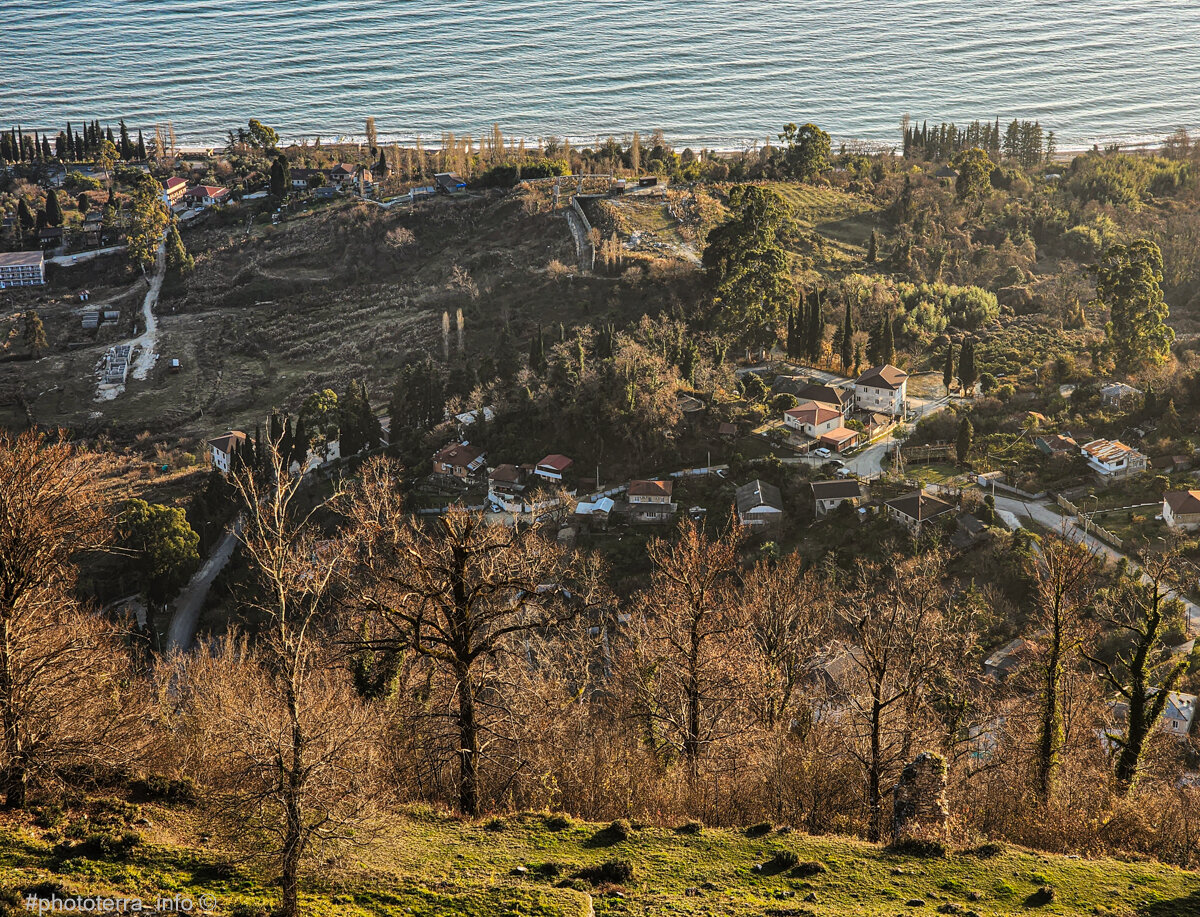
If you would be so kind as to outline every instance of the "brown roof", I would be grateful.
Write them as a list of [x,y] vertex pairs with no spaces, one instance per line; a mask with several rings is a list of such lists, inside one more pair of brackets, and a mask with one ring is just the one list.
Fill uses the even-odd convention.
[[861,486],[858,481],[848,480],[832,480],[828,481],[812,482],[811,487],[815,499],[820,500],[857,498],[862,496]]
[[1191,515],[1200,514],[1200,490],[1187,490],[1189,491],[1168,492],[1164,494],[1164,500],[1174,515]]
[[1072,451],[1079,446],[1074,439],[1060,434],[1053,434],[1042,437],[1043,443],[1052,451]]
[[737,424],[729,422],[722,422],[718,428],[719,435],[736,435],[738,431],[738,427]]
[[451,443],[446,446],[434,456],[434,462],[454,467],[468,467],[484,455],[484,450],[472,445],[464,443]]
[[234,448],[238,446],[247,439],[247,435],[239,431],[230,431],[224,435],[208,441],[208,445],[216,450],[226,454],[231,454]]
[[905,382],[908,377],[907,373],[890,364],[869,369],[857,379],[856,384],[876,388],[896,390]]
[[814,401],[825,404],[842,405],[849,399],[849,392],[844,389],[827,385],[812,383],[801,388],[793,393],[800,401]]
[[829,431],[818,438],[822,442],[828,442],[836,445],[840,445],[853,439],[860,435],[858,431],[842,426]]
[[38,266],[44,264],[44,254],[40,251],[34,252],[8,252],[0,253],[0,266],[16,267],[27,266]]
[[229,189],[221,186],[198,185],[188,190],[188,195],[194,197],[219,197],[229,194]]
[[537,463],[537,467],[542,468],[548,468],[558,472],[562,472],[573,464],[573,460],[561,454],[549,454]]
[[670,497],[673,490],[673,481],[666,481],[636,480],[630,483],[628,490],[628,496],[663,496]]
[[785,411],[786,415],[796,418],[802,424],[818,425],[842,417],[841,410],[828,404],[822,404],[814,401],[810,401]]
[[888,501],[885,505],[910,518],[920,522],[933,518],[953,510],[954,506],[939,499],[924,491],[919,491]]
[[519,483],[521,476],[521,472],[514,464],[506,463],[498,466],[493,470],[489,476],[490,480],[501,483]]

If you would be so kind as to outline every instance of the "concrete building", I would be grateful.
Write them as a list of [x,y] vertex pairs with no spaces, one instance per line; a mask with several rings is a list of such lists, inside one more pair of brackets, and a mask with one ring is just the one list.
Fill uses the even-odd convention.
[[785,425],[815,439],[822,435],[840,427],[844,421],[844,416],[839,406],[811,401],[807,401],[784,412],[783,419]]
[[45,284],[44,255],[40,250],[35,252],[10,252],[0,253],[0,289],[28,286],[38,286]]
[[231,431],[221,436],[209,441],[210,456],[213,467],[220,472],[227,474],[232,470],[232,461],[235,453],[247,439],[247,435],[239,431]]
[[641,480],[630,481],[626,496],[631,520],[639,522],[670,522],[678,506],[672,502],[673,481]]
[[1081,452],[1093,470],[1104,477],[1121,477],[1145,472],[1149,461],[1144,454],[1119,441],[1093,440],[1082,447]]
[[739,523],[754,533],[775,534],[781,530],[784,512],[781,493],[778,487],[757,479],[737,488],[735,492],[735,500]]
[[858,481],[844,479],[814,482],[810,485],[814,502],[815,513],[817,517],[822,517],[832,512],[844,503],[848,503],[855,508],[865,500],[863,487]]
[[1200,528],[1200,490],[1166,492],[1163,496],[1163,508],[1162,512],[1163,520],[1169,529],[1176,532],[1195,531]]
[[889,364],[869,369],[855,381],[855,399],[858,409],[866,411],[884,413],[896,416],[904,413],[907,395],[907,383],[908,375],[896,367]]
[[955,511],[955,506],[940,499],[923,490],[885,502],[885,506],[888,516],[905,527],[911,534],[916,535],[930,523]]

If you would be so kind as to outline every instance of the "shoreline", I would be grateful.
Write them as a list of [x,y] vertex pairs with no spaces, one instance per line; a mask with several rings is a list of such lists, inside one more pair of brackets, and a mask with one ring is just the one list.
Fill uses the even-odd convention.
[[[1151,153],[1163,149],[1173,130],[1162,134],[1137,133],[1121,138],[1111,137],[1059,145],[1056,151],[1055,161],[1072,158],[1098,147],[1103,150],[1112,145],[1118,146],[1122,152]],[[668,133],[665,140],[677,152],[688,149],[724,156],[761,150],[767,145],[767,138],[736,140],[675,140]],[[367,148],[366,136],[355,134],[301,134],[290,137],[281,137],[279,149],[315,148],[315,140],[320,139],[320,149],[344,147]],[[633,131],[597,137],[546,134],[540,137],[505,136],[505,142],[514,146],[523,143],[531,150],[537,150],[543,140],[553,136],[560,140],[568,140],[573,149],[593,148],[612,136],[625,145],[629,144]],[[427,152],[441,152],[443,135],[380,135],[376,138],[379,147],[397,145],[405,149],[414,149],[419,145]],[[843,138],[831,133],[833,151],[837,153],[843,145],[850,151],[871,155],[899,151],[901,144],[897,142]],[[177,144],[175,149],[183,155],[212,155],[224,150],[225,141],[207,144],[190,141]],[[485,131],[479,134],[453,133],[456,139],[461,140],[469,136],[474,147],[490,132]],[[1187,128],[1189,134],[1200,141],[1200,128]],[[641,141],[645,150],[650,134],[642,134]],[[772,134],[771,146],[779,145]]]

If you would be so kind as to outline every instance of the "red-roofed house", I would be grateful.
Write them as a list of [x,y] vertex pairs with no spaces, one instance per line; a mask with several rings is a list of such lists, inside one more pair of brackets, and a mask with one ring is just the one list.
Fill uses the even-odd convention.
[[808,401],[784,412],[784,421],[785,425],[803,432],[814,439],[841,426],[845,419],[839,407],[814,401]]
[[198,185],[187,189],[183,196],[184,200],[195,206],[204,207],[227,203],[230,198],[230,189],[220,186]]
[[630,483],[626,496],[631,518],[635,521],[656,522],[670,521],[676,509],[676,504],[672,503],[673,481],[635,480]]
[[573,460],[561,454],[550,454],[538,462],[535,468],[535,475],[551,480],[562,481],[565,471],[573,465]]
[[163,188],[162,195],[164,203],[169,207],[179,203],[187,190],[187,184],[186,180],[180,177],[170,177],[163,184]]
[[433,457],[433,469],[435,474],[452,477],[463,480],[476,476],[486,465],[485,451],[467,443],[449,443]]

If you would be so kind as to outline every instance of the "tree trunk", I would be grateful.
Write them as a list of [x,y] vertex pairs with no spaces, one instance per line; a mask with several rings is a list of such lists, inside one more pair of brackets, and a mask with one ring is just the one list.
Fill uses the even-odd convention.
[[302,797],[304,790],[303,781],[306,739],[299,718],[297,698],[295,688],[289,684],[287,700],[291,729],[291,760],[285,763],[281,776],[284,782],[285,833],[281,859],[281,882],[282,894],[281,917],[298,917],[299,911],[298,895],[301,860],[304,844]]
[[873,699],[870,723],[870,734],[871,756],[868,772],[868,794],[869,820],[867,840],[878,843],[882,836],[882,801],[881,786],[882,752],[881,724],[883,705],[877,694]]
[[13,654],[11,620],[7,613],[0,616],[0,729],[2,729],[5,764],[0,774],[0,790],[4,795],[4,808],[13,809],[23,808],[26,804],[27,772],[21,738],[20,723],[16,695],[15,674],[13,670]]
[[683,741],[683,754],[689,766],[689,773],[695,777],[700,750],[700,729],[701,701],[698,669],[699,665],[700,639],[694,620],[690,637],[690,652],[688,662],[689,673],[685,690],[687,707],[685,733]]
[[1061,699],[1062,635],[1057,626],[1052,636],[1049,657],[1047,661],[1045,685],[1039,739],[1037,773],[1037,789],[1042,801],[1048,800],[1052,792],[1055,774],[1064,738]]
[[458,711],[460,742],[460,808],[463,813],[476,818],[480,812],[478,780],[479,743],[473,683],[469,669],[463,668],[458,672],[459,688],[459,707]]

